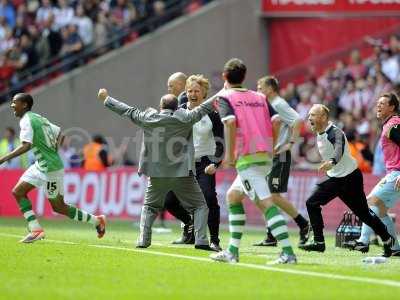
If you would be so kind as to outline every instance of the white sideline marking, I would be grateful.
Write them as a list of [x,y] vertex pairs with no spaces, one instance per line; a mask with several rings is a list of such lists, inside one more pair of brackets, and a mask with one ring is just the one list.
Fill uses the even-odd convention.
[[[391,280],[386,280],[364,277],[349,276],[345,275],[340,275],[328,273],[323,273],[310,271],[306,271],[273,267],[246,263],[231,264],[233,266],[256,269],[272,271],[273,272],[289,273],[290,274],[317,277],[330,279],[345,280],[357,282],[368,283],[391,286],[396,287],[400,287],[400,282]],[[145,254],[151,254],[155,255],[172,257],[177,258],[187,259],[206,262],[210,263],[211,259],[207,258],[190,256],[170,253],[166,253],[157,251],[150,250],[136,249],[120,247],[101,245],[88,245],[89,247],[102,248],[135,252]]]
[[[55,240],[44,238],[43,241],[50,242],[50,243],[67,244],[73,245],[77,245],[79,244],[75,242],[63,241],[59,240]],[[23,236],[13,234],[1,233],[0,232],[0,236],[8,237],[23,238]]]
[[[311,271],[307,271],[292,269],[272,267],[261,265],[245,263],[239,263],[230,265],[233,267],[239,267],[263,270],[298,275],[323,278],[335,280],[341,280],[373,284],[396,287],[400,288],[400,282],[398,281],[364,277],[341,275],[329,273],[323,273]],[[119,247],[113,246],[89,244],[88,247],[108,249],[133,252],[143,254],[147,254],[193,260],[210,263],[212,261],[208,258],[191,256],[149,250]],[[54,243],[78,245],[78,243],[66,241],[43,239],[46,241]],[[0,236],[19,238],[22,236],[12,234],[2,233],[0,231]]]

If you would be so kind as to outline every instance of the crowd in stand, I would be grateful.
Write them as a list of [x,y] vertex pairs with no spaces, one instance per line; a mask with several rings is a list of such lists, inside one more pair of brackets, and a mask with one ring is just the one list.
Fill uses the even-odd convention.
[[[111,48],[119,47],[123,43],[131,41],[138,36],[154,29],[191,8],[193,9],[211,1],[209,0],[74,0],[0,0],[0,94],[6,90],[17,86],[26,77],[33,74],[34,66],[44,66],[47,62],[67,58],[91,49],[97,49],[95,55],[99,55]],[[183,9],[172,15],[164,15],[167,9],[174,6]],[[156,20],[147,26],[141,27],[137,26],[154,17]],[[109,40],[119,36],[122,36],[111,45],[103,47]],[[76,65],[67,65],[62,71],[67,71]],[[131,30],[138,27],[138,30]]]
[[[378,142],[380,126],[376,119],[374,108],[378,96],[382,93],[394,90],[400,92],[400,37],[393,35],[387,41],[383,41],[366,38],[366,42],[373,48],[373,54],[369,57],[362,59],[359,48],[352,51],[347,62],[338,60],[332,68],[327,69],[320,77],[310,79],[299,85],[290,82],[281,92],[283,97],[293,106],[305,121],[308,112],[313,103],[323,103],[329,107],[333,118],[344,130],[350,143],[352,154],[356,157],[363,172],[379,174],[383,174],[380,147]],[[303,140],[295,156],[295,164],[298,169],[312,169],[320,160],[314,144],[316,140],[305,122],[302,134]]]

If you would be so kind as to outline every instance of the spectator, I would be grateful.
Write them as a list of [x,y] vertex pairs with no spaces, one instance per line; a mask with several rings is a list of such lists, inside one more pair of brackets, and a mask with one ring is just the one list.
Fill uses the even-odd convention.
[[153,5],[152,1],[148,0],[132,0],[133,3],[136,8],[141,19],[144,19],[150,17],[154,15],[153,6]]
[[[3,156],[17,148],[20,144],[19,140],[16,136],[15,130],[11,127],[7,127],[5,130],[4,138],[0,140],[0,156]],[[1,166],[1,168],[12,169],[27,169],[29,165],[28,154],[26,153],[22,155],[9,161]]]
[[71,56],[80,52],[83,48],[83,43],[77,31],[77,27],[75,24],[71,24],[62,29],[63,44],[61,49],[61,53],[62,55]]
[[386,75],[382,72],[378,72],[376,75],[376,87],[374,93],[374,99],[377,99],[379,95],[380,95],[391,90],[392,90],[393,87],[390,81]]
[[78,28],[78,33],[82,41],[84,46],[87,47],[91,46],[92,43],[94,38],[93,27],[93,23],[91,19],[87,16],[84,14],[84,10],[82,6],[78,5],[76,8],[75,15],[73,22]]
[[83,149],[84,157],[83,168],[88,171],[102,171],[106,169],[110,164],[110,158],[109,158],[105,140],[101,135],[95,135],[92,142],[84,146],[84,151]]
[[[86,0],[81,3],[83,6],[84,10],[84,14],[86,15],[95,23],[98,18],[98,14],[103,11],[100,9],[99,2],[101,1],[95,0]],[[104,9],[103,12],[105,12]]]
[[371,161],[367,160],[365,155],[369,155],[368,150],[366,145],[360,141],[356,141],[356,134],[355,130],[350,132],[346,134],[347,137],[350,154],[356,159],[359,169],[364,173],[371,173],[372,169],[371,165]]
[[347,81],[346,85],[346,89],[342,94],[339,99],[339,103],[338,104],[341,109],[346,112],[352,112],[358,116],[360,116],[362,108],[362,104],[361,99],[358,98],[357,95],[355,87],[355,83],[353,79],[351,79]]
[[15,25],[16,17],[14,8],[10,2],[8,1],[10,0],[0,0],[0,17],[4,17],[6,21],[6,22],[12,29]]
[[24,34],[21,36],[20,43],[22,53],[26,56],[26,60],[27,60],[22,70],[28,69],[33,67],[36,66],[39,60],[37,52],[35,48],[29,35],[28,34]]
[[360,52],[358,49],[351,51],[350,59],[350,63],[347,69],[348,69],[349,75],[356,80],[360,78],[365,77],[367,71],[366,67],[362,62]]
[[367,88],[367,84],[365,80],[366,79],[360,78],[356,81],[356,85],[355,98],[357,101],[358,105],[361,105],[361,110],[363,111],[367,111],[370,106],[374,105],[376,98],[373,98],[374,94],[371,90]]
[[9,86],[10,81],[14,73],[15,69],[13,65],[11,60],[9,58],[7,53],[6,55],[2,56],[0,56],[0,89],[3,88],[8,88]]
[[24,69],[28,62],[28,57],[26,53],[24,53],[20,43],[11,49],[10,48],[9,56],[8,56],[12,65],[15,69],[16,73],[14,73],[14,75],[11,81],[15,84],[19,82],[19,77],[18,77]]
[[58,9],[54,8],[51,3],[50,0],[41,0],[41,5],[37,11],[36,15],[36,19],[35,21],[38,27],[43,29],[44,25],[51,15],[55,16],[58,12]]
[[300,95],[300,102],[297,106],[297,109],[296,109],[299,114],[299,115],[302,120],[306,120],[308,115],[309,110],[310,110],[312,105],[310,100],[310,96],[308,91],[303,91]]
[[18,16],[16,20],[16,24],[13,30],[13,37],[17,39],[21,38],[21,36],[25,34],[29,34],[29,33],[26,26],[25,25],[24,21],[23,16]]
[[[34,24],[35,22],[34,14],[30,13],[25,2],[22,2],[17,8],[17,19],[20,18],[22,19],[25,27],[29,26]],[[32,3],[34,1],[29,1],[29,3]]]
[[63,162],[64,168],[66,169],[70,169],[76,166],[75,162],[76,158],[76,153],[74,148],[70,146],[70,141],[68,137],[64,137],[64,140],[63,140],[58,152]]
[[52,58],[58,55],[62,49],[63,41],[61,33],[53,29],[54,20],[54,16],[52,15],[51,14],[44,24],[44,28],[42,32],[42,36],[47,39],[47,41],[49,49],[49,58]]
[[45,35],[50,31],[44,30],[41,34],[39,31],[36,27],[32,25],[28,27],[29,36],[30,35],[34,44],[35,49],[38,54],[38,64],[41,65],[46,63],[50,58],[51,57],[50,52],[50,48],[48,38],[49,37]]
[[8,27],[5,33],[5,38],[1,40],[0,41],[0,55],[9,52],[10,49],[11,51],[16,44],[16,41],[13,36],[12,32]]
[[107,17],[105,12],[100,12],[98,13],[96,22],[94,26],[94,48],[98,49],[96,53],[98,55],[102,54],[107,51],[107,48],[103,46],[105,45],[110,36],[111,29],[111,25]]
[[382,67],[382,71],[388,79],[394,83],[400,83],[400,66],[399,62],[400,56],[396,53],[392,53],[389,49],[385,51],[384,51],[382,55],[381,61]]
[[60,30],[61,28],[66,26],[71,23],[74,17],[74,12],[73,8],[69,6],[67,0],[58,0],[59,9],[54,12],[54,29],[56,30]]
[[117,0],[117,5],[111,9],[110,14],[111,21],[116,30],[122,30],[125,26],[129,25],[131,18],[131,13],[126,2],[126,0]]
[[0,41],[5,39],[6,35],[6,32],[11,30],[7,24],[5,17],[0,16]]
[[292,108],[296,108],[296,107],[300,100],[299,99],[299,95],[298,95],[296,87],[294,83],[289,83],[284,91],[281,93],[288,102],[289,104]]

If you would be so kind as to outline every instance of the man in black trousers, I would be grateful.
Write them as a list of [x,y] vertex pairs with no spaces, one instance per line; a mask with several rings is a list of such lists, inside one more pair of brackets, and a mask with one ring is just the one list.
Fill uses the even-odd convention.
[[390,257],[392,252],[391,248],[394,242],[382,221],[368,207],[367,200],[363,188],[363,179],[361,171],[358,168],[356,160],[351,155],[349,149],[347,140],[344,132],[329,121],[329,109],[325,106],[321,104],[315,104],[310,110],[308,119],[312,130],[317,136],[317,141],[318,149],[323,160],[319,170],[327,173],[327,177],[318,183],[314,191],[307,201],[306,204],[310,220],[314,235],[314,240],[298,248],[308,251],[325,252],[325,242],[323,232],[324,225],[321,211],[322,207],[338,196],[359,218],[363,222],[370,226],[382,239],[384,246],[384,251],[383,256]]
[[[210,248],[217,252],[222,250],[219,243],[220,208],[218,202],[216,190],[216,178],[215,176],[216,170],[221,163],[224,152],[224,127],[217,111],[213,111],[206,115],[198,122],[193,126],[193,135],[196,164],[196,178],[200,186],[206,200],[209,209],[208,222],[208,226],[210,234]],[[186,82],[185,93],[189,101],[179,107],[190,110],[194,109],[204,101],[207,95],[209,88],[209,80],[202,75],[191,75]],[[165,209],[180,219],[185,216],[181,213],[180,204],[175,194],[171,192],[167,195],[165,203]],[[173,242],[175,244],[186,244],[192,242],[192,234],[187,232],[192,230],[192,222],[188,226],[186,222],[183,233],[181,238]]]

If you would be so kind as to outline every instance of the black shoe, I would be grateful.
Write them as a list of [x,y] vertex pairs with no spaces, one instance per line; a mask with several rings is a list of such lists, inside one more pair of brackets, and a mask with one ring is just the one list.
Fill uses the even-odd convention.
[[194,230],[194,226],[192,222],[191,223],[184,225],[183,232],[181,238],[178,239],[172,242],[172,244],[193,244],[195,243]]
[[142,249],[147,248],[151,245],[138,245],[140,244],[136,245],[136,248],[141,248]]
[[369,245],[367,244],[365,244],[356,240],[351,240],[353,241],[344,242],[343,245],[344,247],[349,249],[352,250],[361,251],[359,252],[365,253],[369,252]]
[[392,255],[390,256],[395,257],[400,257],[400,250],[392,250]]
[[300,229],[299,234],[299,241],[298,246],[305,245],[307,242],[309,238],[310,233],[310,229],[311,229],[310,225],[307,221],[307,225]]
[[277,245],[277,240],[271,235],[267,235],[267,237],[263,240],[257,243],[254,243],[253,246],[263,246],[276,247]]
[[325,243],[323,242],[319,242],[311,241],[310,243],[302,245],[299,246],[299,250],[300,249],[307,251],[324,252],[325,250]]
[[219,244],[220,243],[212,242],[210,244],[210,249],[211,247],[212,251],[218,252],[222,251],[222,249]]
[[388,257],[392,256],[392,248],[395,242],[394,238],[391,236],[389,240],[390,241],[387,241],[383,242],[383,246],[384,252],[382,255],[384,257]]
[[195,249],[209,251],[215,251],[208,245],[195,245]]

